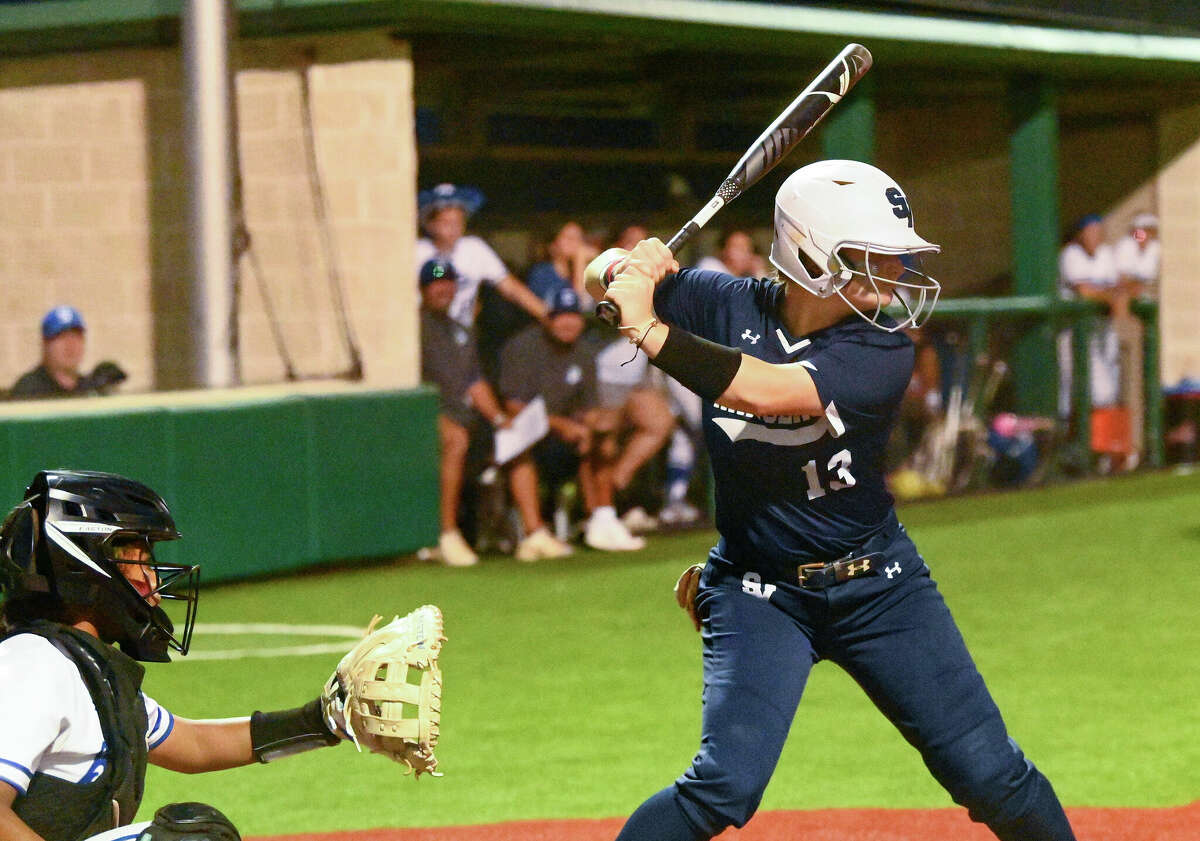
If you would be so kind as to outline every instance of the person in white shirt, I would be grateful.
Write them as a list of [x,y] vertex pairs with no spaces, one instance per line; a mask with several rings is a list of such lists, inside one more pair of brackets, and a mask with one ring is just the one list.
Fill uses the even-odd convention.
[[[180,537],[165,501],[146,485],[115,474],[57,470],[39,472],[0,529],[0,588],[5,598],[0,613],[0,837],[8,841],[129,841],[239,841],[236,829],[218,810],[201,803],[170,804],[159,809],[153,820],[133,823],[142,797],[147,762],[185,774],[232,768],[338,743],[346,736],[343,726],[320,696],[297,709],[218,720],[190,720],[175,715],[142,691],[143,661],[169,662],[168,648],[185,655],[190,645],[198,588],[198,567],[163,564],[154,559],[153,544]],[[184,626],[178,630],[162,607],[164,600],[185,602]]]
[[1119,240],[1115,247],[1115,259],[1118,276],[1123,283],[1130,284],[1135,295],[1144,297],[1152,295],[1159,280],[1161,261],[1161,242],[1159,238],[1159,222],[1157,216],[1148,212],[1136,214],[1132,220],[1129,232]]
[[484,195],[475,188],[450,184],[440,184],[430,190],[420,192],[418,198],[420,223],[427,236],[417,241],[414,274],[431,259],[440,258],[454,265],[458,273],[458,289],[449,311],[450,318],[467,327],[474,325],[479,288],[482,283],[489,283],[504,297],[522,308],[536,320],[545,322],[547,312],[545,303],[509,271],[495,251],[482,238],[466,234],[467,220],[483,205]]
[[[1061,297],[1067,300],[1084,299],[1098,302],[1106,307],[1108,314],[1094,329],[1088,344],[1091,409],[1117,409],[1122,401],[1121,356],[1121,324],[1130,320],[1129,291],[1120,281],[1113,247],[1105,242],[1102,216],[1090,213],[1077,223],[1075,234],[1059,254],[1059,288]],[[1061,331],[1058,337],[1059,377],[1059,417],[1069,418],[1072,404],[1073,354],[1070,331]],[[1132,465],[1136,460],[1131,441],[1120,448],[1129,452],[1126,462]]]

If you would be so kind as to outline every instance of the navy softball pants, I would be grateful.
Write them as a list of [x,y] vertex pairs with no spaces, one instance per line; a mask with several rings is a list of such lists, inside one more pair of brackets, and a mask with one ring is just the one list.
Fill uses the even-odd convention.
[[[1073,841],[1074,836],[1052,786],[1009,737],[1001,717],[926,566],[902,530],[885,552],[892,579],[882,574],[853,580],[818,593],[779,581],[771,592],[753,571],[734,571],[709,564],[703,576],[697,609],[706,617],[703,632],[704,685],[701,746],[689,770],[673,784],[649,799],[629,818],[617,841],[693,841],[711,838],[730,825],[741,827],[753,815],[775,767],[813,664],[825,658],[847,670],[882,712],[920,753],[930,772],[975,821],[986,824],[1001,841]],[[807,719],[817,724],[806,739],[837,726],[837,711],[823,710]],[[812,768],[813,783],[821,781],[821,768]]]

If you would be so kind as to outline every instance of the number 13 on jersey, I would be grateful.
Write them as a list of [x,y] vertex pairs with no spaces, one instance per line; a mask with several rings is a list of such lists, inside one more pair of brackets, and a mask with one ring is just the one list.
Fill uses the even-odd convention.
[[852,459],[850,450],[844,449],[832,455],[827,464],[826,469],[828,478],[827,483],[823,485],[816,461],[811,459],[802,467],[809,486],[807,496],[809,500],[814,500],[823,496],[828,492],[834,492],[856,485],[856,480],[849,470]]

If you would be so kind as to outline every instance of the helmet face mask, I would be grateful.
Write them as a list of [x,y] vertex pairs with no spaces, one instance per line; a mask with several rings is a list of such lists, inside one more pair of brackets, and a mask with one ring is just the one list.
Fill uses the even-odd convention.
[[[105,641],[115,643],[127,654],[141,661],[169,661],[168,648],[186,654],[190,644],[198,595],[199,567],[160,563],[153,554],[153,543],[180,537],[164,500],[146,486],[114,474],[67,471],[42,471],[32,481],[23,500],[0,527],[0,565],[6,601],[24,607],[18,612],[31,617],[81,617],[92,623]],[[161,605],[164,600],[185,601],[184,622],[179,633]]]
[[[941,249],[915,234],[912,212],[906,197],[893,180],[877,168],[861,162],[834,160],[811,164],[790,175],[776,196],[774,237],[769,260],[780,272],[812,294],[824,299],[836,294],[870,324],[888,332],[921,325],[931,314],[941,287],[919,264],[918,257]],[[892,325],[882,320],[884,309],[895,298],[906,316]],[[875,296],[872,304],[862,295],[846,294],[846,287],[853,279]],[[904,272],[878,270],[887,256],[900,257]]]
[[[900,256],[899,261],[895,260],[895,255],[881,255],[877,252],[872,252],[868,243],[867,249],[849,245],[839,249],[835,258],[840,267],[837,276],[845,279],[835,287],[836,294],[861,317],[873,325],[887,332],[921,327],[932,313],[940,294],[940,284],[925,272],[921,253]],[[894,303],[905,315],[890,327],[879,320],[886,309]],[[847,294],[851,281],[870,292],[866,308],[854,299],[863,296]]]
[[[100,543],[101,550],[120,574],[120,579],[113,582],[115,586],[125,585],[133,593],[132,598],[141,599],[152,608],[149,622],[144,630],[143,635],[151,631],[166,639],[167,646],[183,655],[189,650],[198,600],[199,567],[160,562],[154,556],[153,543],[143,535],[133,532],[114,531]],[[159,606],[164,601],[185,601],[182,629],[177,637],[173,622]],[[126,549],[131,546],[137,549],[137,558],[121,557],[129,554]],[[140,588],[136,582],[143,582]]]

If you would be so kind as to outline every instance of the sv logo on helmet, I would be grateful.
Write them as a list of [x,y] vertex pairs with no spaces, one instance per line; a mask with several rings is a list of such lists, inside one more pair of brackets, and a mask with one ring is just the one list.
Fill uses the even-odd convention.
[[907,220],[909,228],[913,228],[914,224],[912,214],[906,198],[902,192],[896,187],[889,187],[885,192],[885,196],[893,207],[893,213],[898,218]]

